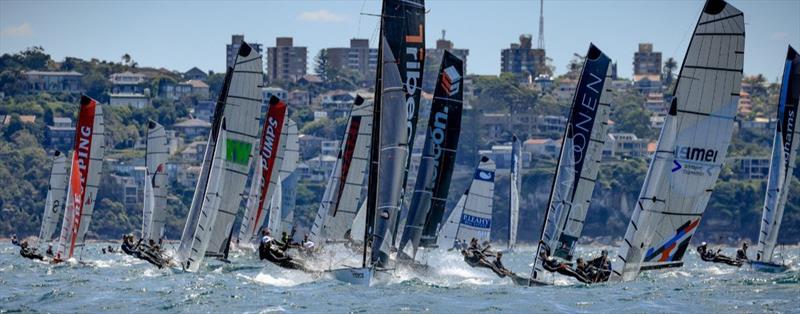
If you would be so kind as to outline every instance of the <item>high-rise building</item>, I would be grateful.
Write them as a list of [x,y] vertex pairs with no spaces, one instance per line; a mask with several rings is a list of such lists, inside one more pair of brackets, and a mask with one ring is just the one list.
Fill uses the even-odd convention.
[[301,47],[293,46],[293,37],[276,37],[276,47],[268,47],[267,64],[268,77],[270,81],[285,81],[292,82],[296,81],[307,73],[307,47]]
[[426,49],[426,57],[427,55],[426,63],[429,64],[434,65],[438,68],[441,58],[443,54],[444,50],[448,50],[453,54],[461,59],[464,63],[463,73],[467,73],[467,58],[469,54],[469,49],[463,49],[455,48],[453,42],[449,40],[445,39],[446,30],[442,30],[442,37],[436,41],[436,49]]
[[335,69],[354,71],[360,73],[363,77],[364,81],[373,81],[375,76],[378,61],[378,49],[369,47],[369,39],[350,39],[350,45],[348,48],[340,47],[326,49],[329,66]]
[[519,37],[519,43],[512,43],[509,48],[501,50],[501,72],[506,72],[521,75],[528,79],[535,78],[538,74],[546,72],[546,65],[545,61],[546,57],[545,50],[532,47],[532,36],[528,34],[524,34]]
[[[232,35],[231,44],[226,45],[226,68],[232,67],[234,63],[239,49],[241,45],[244,40],[244,35]],[[262,45],[257,43],[248,42],[248,44],[258,52],[262,54]]]
[[648,79],[653,80],[660,80],[662,71],[662,53],[653,51],[653,43],[640,43],[638,52],[634,52],[634,59],[633,63],[634,69],[634,81],[638,81],[643,76],[648,76]]

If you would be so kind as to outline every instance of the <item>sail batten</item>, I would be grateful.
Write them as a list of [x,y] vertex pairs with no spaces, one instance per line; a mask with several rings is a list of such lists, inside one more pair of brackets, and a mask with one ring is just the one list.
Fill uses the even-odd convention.
[[674,91],[674,97],[638,200],[625,235],[625,240],[613,265],[612,280],[632,280],[643,270],[661,268],[680,265],[689,243],[699,224],[722,167],[732,135],[742,74],[744,43],[744,18],[741,11],[721,0],[709,0],[704,7],[694,31]]

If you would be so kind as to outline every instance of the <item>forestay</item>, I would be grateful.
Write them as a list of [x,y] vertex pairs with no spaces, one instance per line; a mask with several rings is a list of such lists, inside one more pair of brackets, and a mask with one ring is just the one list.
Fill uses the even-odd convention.
[[777,119],[778,123],[775,132],[765,202],[762,213],[762,217],[757,250],[757,260],[764,262],[772,262],[773,255],[793,176],[795,160],[797,154],[800,132],[797,128],[797,118],[800,99],[800,57],[793,48],[789,46],[781,86]]
[[65,154],[61,153],[57,149],[54,153],[54,158],[51,170],[49,185],[45,206],[42,217],[42,223],[39,235],[37,239],[38,242],[34,245],[40,252],[45,252],[51,243],[52,237],[61,214],[64,208],[67,184],[67,171],[66,167],[67,161]]
[[551,255],[571,262],[577,242],[581,235],[587,213],[590,206],[602,156],[602,152],[607,133],[607,122],[610,111],[610,95],[609,91],[611,80],[611,59],[594,45],[590,45],[574,96],[563,139],[557,168],[540,239],[542,240],[534,257],[534,269],[531,276],[535,280],[542,271],[540,252],[546,246],[552,249]]
[[652,161],[617,258],[614,263],[611,280],[632,280],[643,270],[681,266],[684,254],[704,212],[726,156],[732,133],[739,95],[744,53],[744,20],[742,12],[721,0],[711,0],[706,3],[691,40],[675,87],[673,100]]
[[82,248],[91,220],[99,184],[105,147],[104,130],[104,121],[102,107],[97,101],[86,96],[81,96],[79,110],[78,122],[76,126],[76,133],[69,179],[65,213],[63,219],[58,248],[54,260],[65,260],[73,257],[76,248]]

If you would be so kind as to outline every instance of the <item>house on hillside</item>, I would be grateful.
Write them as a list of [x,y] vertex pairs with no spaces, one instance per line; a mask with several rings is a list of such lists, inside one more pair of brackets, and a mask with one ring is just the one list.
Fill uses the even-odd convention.
[[196,67],[194,67],[183,73],[183,79],[188,80],[195,80],[204,81],[208,78],[208,74]]
[[82,90],[81,81],[83,74],[73,71],[23,71],[22,75],[26,83],[26,89],[31,92],[72,93],[80,93]]
[[173,125],[173,128],[187,139],[192,139],[198,137],[204,137],[208,135],[212,125],[210,122],[202,120],[195,118],[184,120]]
[[70,117],[53,117],[53,125],[46,126],[46,145],[51,149],[57,149],[63,152],[66,152],[71,149],[75,135],[75,128]]
[[137,109],[141,109],[145,107],[150,106],[150,98],[144,94],[134,93],[117,93],[113,94],[110,94],[109,106],[129,106]]
[[125,72],[112,74],[109,79],[112,84],[111,94],[120,94],[124,93],[133,94],[144,94],[147,87],[147,79],[146,75],[139,73],[135,73],[128,71]]

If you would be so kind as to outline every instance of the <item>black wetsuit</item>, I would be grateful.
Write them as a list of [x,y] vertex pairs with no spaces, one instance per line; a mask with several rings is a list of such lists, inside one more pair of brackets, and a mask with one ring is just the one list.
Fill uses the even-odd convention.
[[569,265],[564,263],[559,262],[556,260],[551,258],[549,259],[544,259],[542,263],[544,269],[550,272],[555,272],[567,276],[572,277],[578,280],[583,283],[592,283],[592,281],[587,278],[581,273],[569,267]]
[[601,256],[589,261],[588,266],[585,271],[587,276],[594,282],[604,282],[608,280],[610,276],[611,271],[611,267],[610,263],[606,257]]
[[21,247],[20,252],[20,254],[24,257],[31,259],[40,260],[44,260],[44,257],[40,254],[36,253],[36,250],[28,248],[29,247]]

